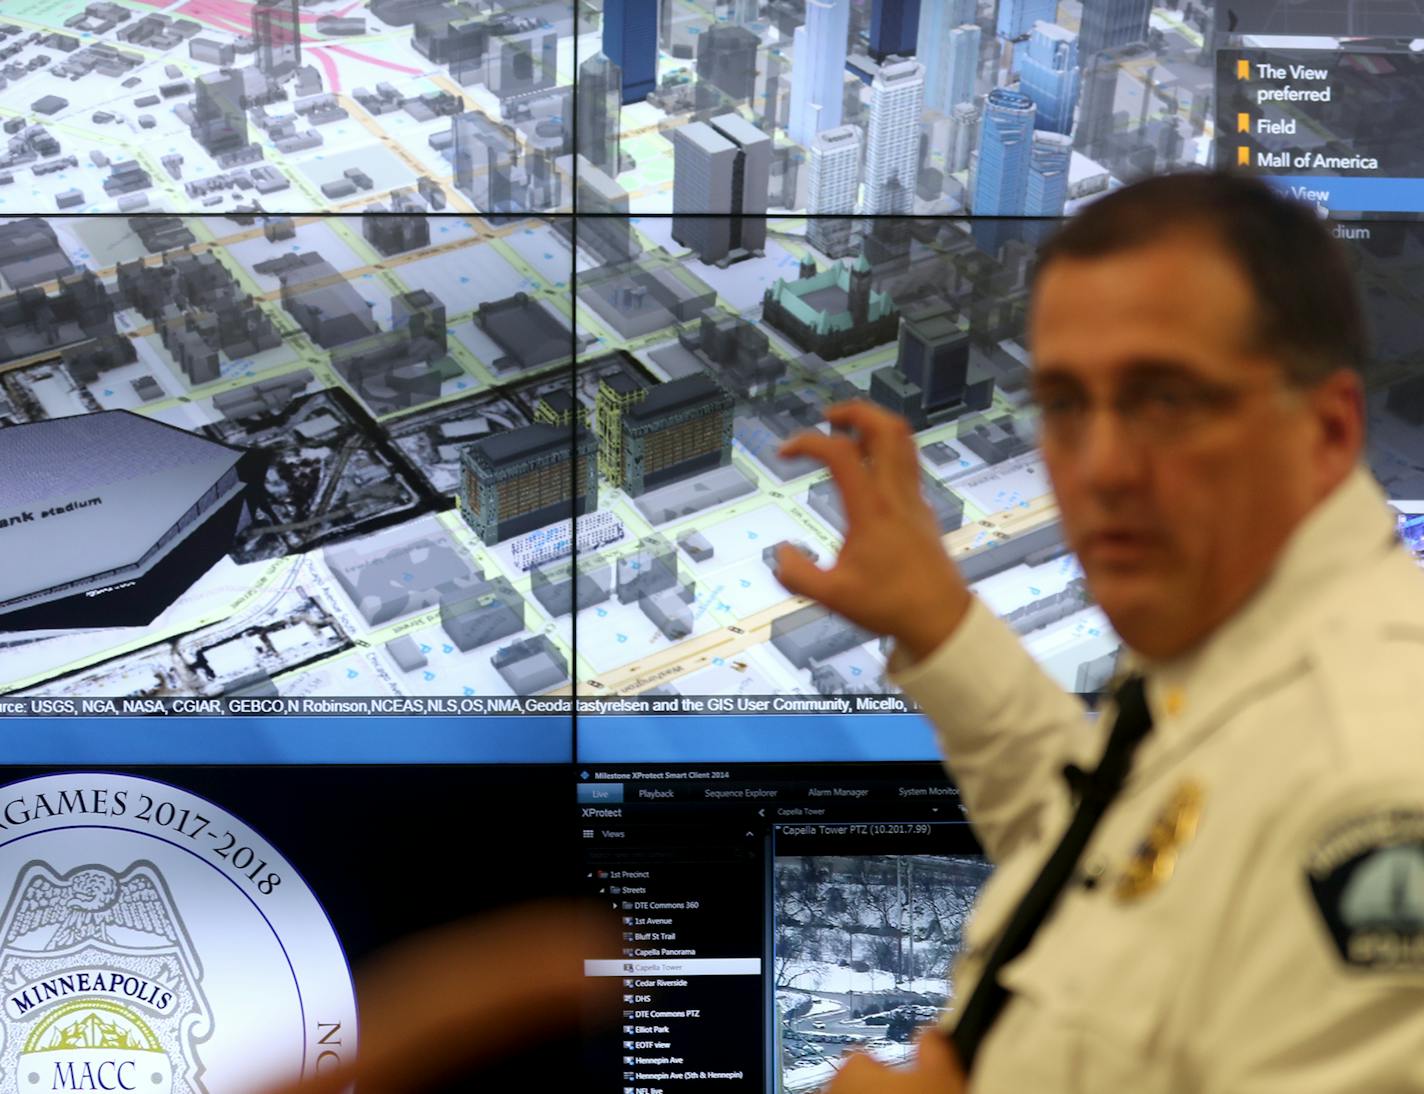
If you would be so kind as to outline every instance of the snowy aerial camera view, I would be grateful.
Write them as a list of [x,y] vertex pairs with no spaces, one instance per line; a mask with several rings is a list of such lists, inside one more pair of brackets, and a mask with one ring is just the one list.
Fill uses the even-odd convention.
[[774,969],[781,1065],[778,1090],[802,1093],[820,1088],[833,1076],[847,1047],[861,1046],[884,1062],[899,1062],[909,1055],[914,1029],[939,1017],[950,1004],[950,967],[961,947],[962,930],[977,893],[992,869],[982,856],[911,855],[809,856],[779,857],[774,866]]

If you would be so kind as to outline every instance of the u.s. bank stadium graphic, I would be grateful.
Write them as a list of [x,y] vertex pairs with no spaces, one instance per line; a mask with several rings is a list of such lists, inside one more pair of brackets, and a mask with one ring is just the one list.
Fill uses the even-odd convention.
[[315,897],[278,851],[226,810],[175,787],[123,774],[48,775],[0,788],[0,1009],[0,1091],[22,1094],[105,1090],[168,1094],[238,1094],[336,1067],[355,1051],[355,1006],[350,976],[339,942]]
[[0,432],[0,466],[27,467],[29,472],[0,483],[0,545],[5,553],[31,561],[0,576],[0,626],[10,629],[146,625],[227,553],[245,510],[245,492],[258,464],[253,455],[123,410],[18,425]]

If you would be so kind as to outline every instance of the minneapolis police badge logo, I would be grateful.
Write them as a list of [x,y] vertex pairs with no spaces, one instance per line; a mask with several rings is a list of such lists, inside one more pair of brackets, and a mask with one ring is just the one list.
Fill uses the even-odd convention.
[[126,775],[79,774],[42,777],[0,787],[0,1015],[0,1093],[23,1094],[94,1091],[152,1094],[234,1094],[335,1069],[355,1050],[355,1005],[349,971],[328,919],[301,879],[275,848],[225,809],[175,787]]
[[200,1090],[198,1044],[212,1033],[212,1016],[201,988],[201,967],[162,876],[151,862],[134,863],[120,873],[104,865],[88,864],[61,876],[48,863],[31,862],[22,870],[0,924],[0,985],[4,990],[5,1023],[1,1029],[0,1070],[17,1077],[17,1090],[144,1090],[159,1094],[190,1094]]
[[1424,812],[1412,807],[1372,809],[1335,826],[1312,850],[1306,864],[1309,885],[1327,929],[1343,960],[1353,966],[1384,972],[1402,971],[1416,974],[1424,969]]

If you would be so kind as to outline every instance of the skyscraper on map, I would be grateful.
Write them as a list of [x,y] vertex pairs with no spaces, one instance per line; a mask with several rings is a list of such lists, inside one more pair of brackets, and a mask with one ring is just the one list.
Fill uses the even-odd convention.
[[944,114],[950,114],[957,103],[974,101],[982,35],[981,29],[976,24],[967,24],[952,29],[940,47],[929,55],[938,72],[937,84],[940,98],[935,102],[926,101],[926,105]]
[[1036,108],[1032,99],[1020,92],[996,87],[987,97],[981,121],[976,175],[971,210],[978,215],[1017,215],[1023,213],[1031,156],[1031,146]]
[[947,155],[946,169],[951,172],[958,172],[968,168],[972,153],[976,150],[979,133],[980,110],[973,102],[962,102],[955,105],[951,114],[950,133]]
[[872,0],[869,34],[869,54],[878,61],[884,61],[887,56],[895,55],[904,58],[914,56],[917,48],[919,22],[921,17],[921,0]]
[[512,136],[504,129],[477,112],[470,111],[454,116],[452,123],[452,143],[451,152],[455,185],[472,203],[478,211],[486,213],[507,213],[513,210],[512,176],[514,165],[514,145]]
[[572,430],[543,422],[494,433],[461,449],[461,476],[458,500],[460,514],[483,543],[491,545],[558,521],[585,514],[597,505],[596,437],[577,425]]
[[600,51],[579,66],[576,100],[578,153],[610,176],[616,176],[619,169],[620,116],[622,75],[618,65]]
[[605,0],[602,51],[622,72],[621,103],[626,104],[641,102],[655,89],[658,48],[658,0]]
[[901,316],[895,368],[920,391],[921,408],[928,413],[987,409],[992,399],[994,380],[992,374],[983,366],[972,360],[968,330],[956,322],[951,308],[942,302],[921,305]]
[[[699,86],[713,93],[705,96],[710,106],[750,104],[755,93],[756,59],[760,39],[753,31],[743,26],[718,24],[711,27],[698,36],[696,51],[696,70]],[[726,99],[719,104],[717,91]]]
[[1084,0],[1079,31],[1079,51],[1085,62],[1101,51],[1146,40],[1152,0]]
[[1065,134],[1047,131],[1037,131],[1032,134],[1029,171],[1026,179],[1023,213],[1028,216],[1055,217],[1062,215],[1066,201],[1072,146],[1071,138]]
[[816,135],[809,148],[810,159],[807,204],[807,241],[828,257],[837,258],[850,254],[853,246],[851,213],[855,211],[858,191],[861,153],[860,129],[853,126],[841,126]]
[[580,245],[597,253],[604,262],[626,262],[640,252],[629,221],[629,198],[626,190],[604,171],[582,157],[575,160],[575,181],[576,206],[581,213],[594,214],[582,217],[578,225],[578,241]]
[[843,90],[848,43],[850,6],[849,0],[806,0],[806,22],[795,30],[793,37],[793,64],[791,78],[790,113],[786,130],[792,139],[807,146],[817,133],[841,125]]
[[257,66],[268,77],[279,78],[293,72],[299,67],[301,54],[300,43],[299,0],[258,0],[252,11],[252,34]]
[[1035,123],[1037,129],[1066,134],[1071,132],[1078,94],[1080,77],[1077,35],[1055,24],[1040,22],[1034,25],[1020,67],[1020,89],[1033,100],[1037,108]]
[[864,177],[865,191],[862,212],[873,214],[907,214],[911,212],[917,180],[920,120],[923,108],[924,77],[922,68],[916,61],[899,61],[882,66],[872,80],[870,102],[870,119],[867,134]]
[[194,139],[213,157],[245,148],[248,143],[247,116],[242,104],[243,84],[241,73],[231,69],[223,69],[216,72],[203,74],[194,81],[195,94],[190,131]]
[[[1039,21],[1052,22],[1056,20],[1057,0],[1000,0],[995,32],[997,37],[1006,41],[1021,40],[1029,34],[1034,24]],[[1094,0],[1085,0],[1088,4]]]
[[1121,66],[1120,49],[1096,54],[1078,54],[1084,66],[1081,81],[1081,106],[1074,136],[1076,148],[1090,158],[1102,161],[1109,153],[1117,123],[1116,112],[1117,89]]
[[[979,41],[976,37],[967,75],[959,74],[962,63],[959,52],[967,48],[964,44],[956,45],[951,36],[957,28],[975,24],[975,0],[922,0],[915,57],[925,69],[925,106],[948,115],[956,103],[972,96],[978,62]],[[967,84],[971,96],[955,99],[950,85],[960,89]]]
[[928,56],[954,27],[975,22],[977,15],[977,0],[921,0],[920,14],[917,31],[916,58],[928,68]]

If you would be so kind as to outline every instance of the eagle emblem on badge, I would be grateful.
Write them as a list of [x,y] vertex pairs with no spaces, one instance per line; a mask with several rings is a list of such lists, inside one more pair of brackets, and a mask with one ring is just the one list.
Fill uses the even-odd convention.
[[0,1088],[20,1094],[51,1094],[56,1091],[140,1091],[146,1094],[206,1094],[197,1048],[212,1032],[211,1010],[201,988],[202,968],[163,877],[152,863],[138,860],[121,872],[92,863],[60,875],[47,862],[31,861],[21,869],[0,923],[0,997],[4,1011],[0,1029]]

